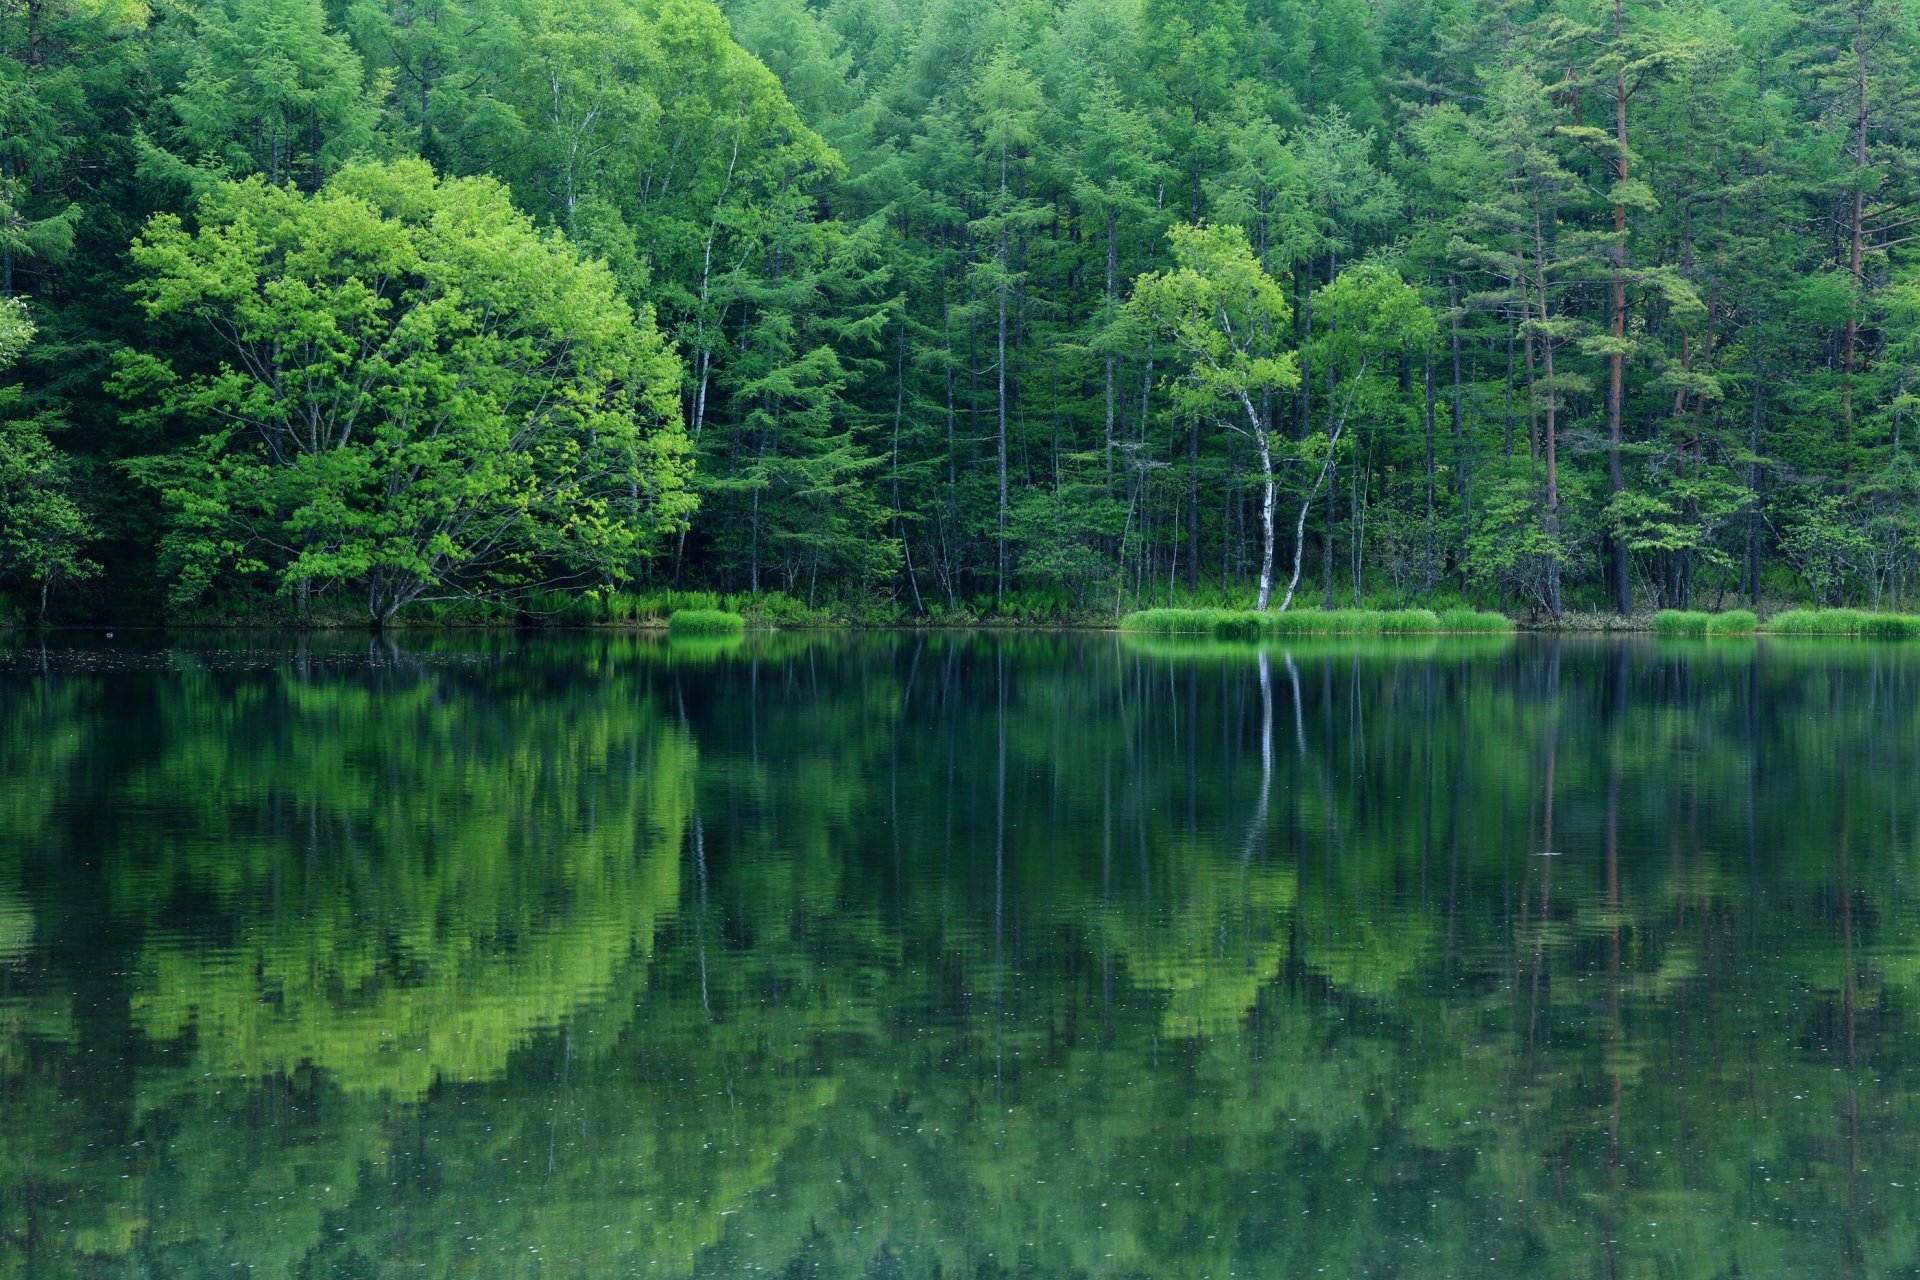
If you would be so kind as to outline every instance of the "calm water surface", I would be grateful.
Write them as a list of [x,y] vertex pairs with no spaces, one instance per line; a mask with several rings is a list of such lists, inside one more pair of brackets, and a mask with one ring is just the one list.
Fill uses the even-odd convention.
[[125,635],[0,648],[0,1277],[791,1276],[866,1277],[1807,1277],[1920,1274],[1920,648],[1773,640],[1692,644],[1508,640],[1181,646],[1104,636],[784,636],[694,645],[604,636],[132,640]]

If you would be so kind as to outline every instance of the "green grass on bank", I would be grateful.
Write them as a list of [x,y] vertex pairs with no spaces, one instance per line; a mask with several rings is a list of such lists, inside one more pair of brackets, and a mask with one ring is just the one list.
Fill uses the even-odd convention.
[[1263,613],[1213,608],[1155,608],[1126,615],[1119,624],[1122,631],[1162,635],[1196,635],[1230,639],[1252,639],[1286,636],[1344,635],[1361,636],[1460,634],[1503,634],[1514,630],[1511,618],[1456,608],[1439,614],[1427,609],[1374,610],[1370,609],[1319,610],[1315,609]]
[[1652,629],[1656,634],[1672,636],[1694,636],[1706,634],[1711,615],[1705,612],[1667,609],[1656,614],[1652,622]]
[[1882,638],[1902,638],[1920,636],[1920,615],[1886,613],[1844,608],[1824,609],[1791,609],[1775,615],[1765,624],[1765,632],[1777,635],[1852,635]]
[[714,636],[737,635],[744,631],[745,619],[737,613],[716,609],[683,609],[674,611],[668,618],[668,631],[671,636]]
[[1715,613],[1697,611],[1663,610],[1653,618],[1653,632],[1665,636],[1716,636],[1766,634],[1781,636],[1801,635],[1854,636],[1893,638],[1920,636],[1920,616],[1844,608],[1822,609],[1790,609],[1777,614],[1762,625],[1754,613],[1744,609]]
[[1732,610],[1721,613],[1709,613],[1701,611],[1662,610],[1653,618],[1652,627],[1654,633],[1665,636],[1706,636],[1751,635],[1759,628],[1757,616],[1748,610]]

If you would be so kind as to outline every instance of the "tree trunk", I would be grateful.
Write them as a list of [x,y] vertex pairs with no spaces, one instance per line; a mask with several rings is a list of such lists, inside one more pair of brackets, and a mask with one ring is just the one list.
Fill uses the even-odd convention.
[[[1112,495],[1116,398],[1116,360],[1110,349],[1105,356],[1105,458],[1106,490],[1109,497]],[[1107,213],[1106,228],[1106,303],[1109,326],[1117,303],[1117,210],[1110,207]],[[1110,344],[1113,336],[1109,333],[1107,339]]]
[[1548,273],[1540,208],[1537,195],[1533,207],[1535,260],[1543,369],[1547,388],[1545,400],[1545,447],[1546,469],[1545,528],[1551,544],[1546,587],[1549,612],[1556,621],[1561,615],[1559,550],[1560,518],[1557,467],[1557,387],[1554,380],[1554,343],[1549,330]]
[[[1617,195],[1613,207],[1614,241],[1609,250],[1611,258],[1611,334],[1616,347],[1609,353],[1606,402],[1610,493],[1617,499],[1625,487],[1622,455],[1623,344],[1626,330],[1626,208]],[[1614,83],[1616,181],[1622,185],[1628,181],[1630,163],[1627,129],[1627,94],[1623,63],[1616,62]],[[1628,550],[1624,540],[1609,529],[1612,585],[1616,610],[1622,617],[1632,613],[1632,597],[1628,566]],[[1614,44],[1617,52],[1623,40],[1622,0],[1613,0]]]
[[1199,545],[1199,492],[1198,477],[1199,455],[1199,419],[1197,413],[1190,418],[1188,458],[1189,466],[1188,537],[1188,582],[1190,595],[1198,595],[1200,556]]
[[1006,202],[1008,189],[1008,156],[1003,146],[1000,161],[1001,225],[998,257],[997,392],[998,506],[997,532],[996,611],[1003,606],[1007,572],[1007,544],[1009,524],[1007,410],[1008,288],[1010,222],[1006,215]]
[[1856,66],[1856,117],[1854,123],[1854,185],[1849,232],[1850,236],[1849,254],[1850,292],[1843,347],[1842,420],[1843,467],[1850,475],[1854,466],[1851,447],[1853,435],[1853,385],[1855,372],[1860,298],[1863,291],[1863,258],[1865,185],[1868,162],[1867,138],[1869,118],[1867,96],[1869,79],[1864,50],[1866,10],[1862,8],[1856,12],[1856,31],[1852,45]]
[[1435,466],[1434,435],[1435,423],[1434,400],[1435,391],[1432,346],[1429,342],[1425,355],[1424,379],[1425,399],[1424,425],[1425,429],[1425,524],[1424,593],[1425,603],[1431,607],[1434,581],[1435,531]]

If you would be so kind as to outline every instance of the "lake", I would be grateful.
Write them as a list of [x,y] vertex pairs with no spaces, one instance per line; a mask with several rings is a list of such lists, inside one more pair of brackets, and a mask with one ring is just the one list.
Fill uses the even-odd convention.
[[1920,1275],[1920,648],[1865,642],[1539,638],[1186,644],[1097,634],[780,634],[695,643],[614,635],[140,636],[13,636],[0,664],[0,1277],[549,1277],[1804,1277]]

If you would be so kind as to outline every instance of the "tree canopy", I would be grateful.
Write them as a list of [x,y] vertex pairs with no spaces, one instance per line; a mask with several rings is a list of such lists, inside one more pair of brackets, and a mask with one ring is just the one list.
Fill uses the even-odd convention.
[[[48,589],[56,617],[299,615],[399,601],[493,600],[465,617],[502,617],[520,587],[785,593],[850,617],[1106,617],[1150,603],[1259,603],[1276,575],[1269,509],[1295,517],[1303,597],[1323,604],[1464,601],[1537,613],[1814,600],[1894,608],[1911,601],[1920,569],[1920,468],[1912,454],[1915,143],[1920,124],[1915,15],[1890,0],[1786,0],[1503,4],[948,0],[225,0],[188,8],[96,0],[36,0],[0,7],[0,295],[28,298],[39,333],[2,415],[39,422],[76,514],[67,564],[14,559],[2,585],[17,616]],[[673,345],[643,380],[611,367],[554,369],[585,401],[627,386],[655,443],[683,424],[688,453],[642,458],[661,487],[621,503],[551,471],[468,469],[474,535],[517,506],[516,546],[433,550],[419,509],[381,506],[355,451],[256,473],[266,436],[222,435],[185,397],[213,395],[221,358],[249,377],[207,303],[160,283],[165,246],[274,234],[288,257],[338,250],[357,199],[418,240],[435,233],[368,194],[375,174],[446,204],[494,202],[504,240],[550,247],[470,262],[457,289],[559,305],[521,285],[541,252],[573,260],[580,318],[626,311]],[[1146,296],[1233,233],[1270,284],[1261,361],[1290,361],[1298,381],[1266,379],[1236,416],[1198,409],[1204,352],[1128,300]],[[1354,334],[1326,315],[1352,272],[1398,283],[1428,316],[1349,373]],[[413,394],[394,350],[388,375],[332,369],[335,418]],[[344,270],[314,284],[319,312],[345,305]],[[219,514],[211,485],[245,492],[250,509]],[[359,494],[307,502],[288,487],[311,483]],[[566,465],[608,479],[610,457]]]

